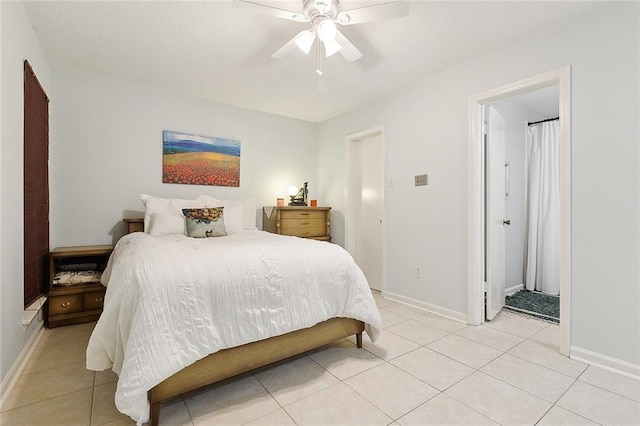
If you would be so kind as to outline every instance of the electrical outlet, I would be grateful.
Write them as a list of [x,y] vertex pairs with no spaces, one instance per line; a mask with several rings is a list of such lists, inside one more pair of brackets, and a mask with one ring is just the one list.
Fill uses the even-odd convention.
[[416,267],[415,274],[415,278],[421,278],[421,269],[418,267]]

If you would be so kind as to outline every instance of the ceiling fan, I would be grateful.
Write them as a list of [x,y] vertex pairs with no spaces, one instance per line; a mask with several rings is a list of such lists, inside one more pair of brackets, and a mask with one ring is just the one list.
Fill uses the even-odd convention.
[[[343,26],[405,16],[409,13],[409,5],[408,0],[398,0],[388,1],[350,10],[341,10],[339,0],[302,0],[302,12],[293,12],[250,0],[234,0],[235,6],[253,10],[257,12],[302,23],[310,23],[312,28],[301,31],[273,54],[271,58],[282,58],[298,48],[308,55],[316,38],[320,40],[318,47],[322,44],[327,58],[339,51],[349,63],[360,59],[363,55],[337,28],[336,24]],[[321,74],[319,68],[317,73]]]

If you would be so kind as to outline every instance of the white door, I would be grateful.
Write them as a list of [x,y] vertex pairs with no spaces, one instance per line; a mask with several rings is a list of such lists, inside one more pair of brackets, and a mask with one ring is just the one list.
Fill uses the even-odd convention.
[[486,320],[491,320],[503,308],[505,301],[505,228],[506,224],[505,211],[505,120],[494,107],[488,107],[486,117],[488,124],[488,133],[485,154],[487,158],[486,165],[486,228],[486,277],[487,281]]
[[356,210],[356,252],[355,260],[364,273],[370,287],[375,290],[382,290],[383,276],[383,235],[382,231],[383,207],[383,135],[379,132],[373,136],[360,140],[357,144],[358,159],[357,188],[356,192],[358,199]]

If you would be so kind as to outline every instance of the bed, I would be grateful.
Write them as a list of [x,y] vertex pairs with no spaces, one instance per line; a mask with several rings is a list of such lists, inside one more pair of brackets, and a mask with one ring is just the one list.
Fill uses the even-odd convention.
[[117,244],[102,277],[103,284],[107,285],[104,310],[90,339],[87,351],[87,369],[99,371],[111,368],[119,376],[115,399],[116,407],[139,423],[150,422],[157,425],[162,401],[190,390],[199,388],[327,344],[351,335],[356,335],[357,346],[361,348],[363,330],[375,341],[381,329],[380,316],[365,278],[348,253],[335,244],[246,229],[220,238],[191,238],[180,233],[156,235],[138,232],[124,236]]

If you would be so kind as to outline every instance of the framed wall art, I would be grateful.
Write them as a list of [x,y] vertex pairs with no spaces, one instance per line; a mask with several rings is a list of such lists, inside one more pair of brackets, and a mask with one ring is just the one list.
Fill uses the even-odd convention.
[[239,187],[240,177],[240,165],[241,145],[240,141],[208,136],[202,136],[172,131],[163,130],[163,183]]

